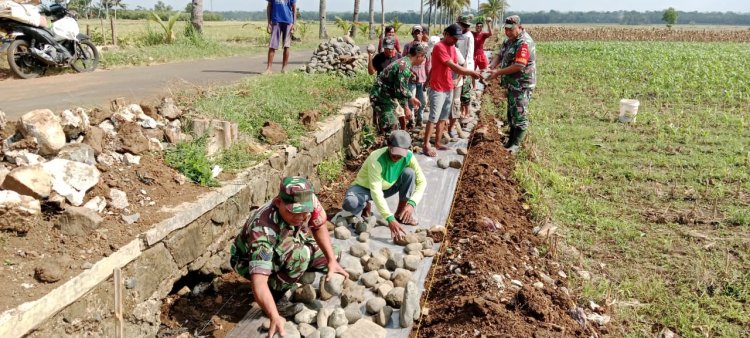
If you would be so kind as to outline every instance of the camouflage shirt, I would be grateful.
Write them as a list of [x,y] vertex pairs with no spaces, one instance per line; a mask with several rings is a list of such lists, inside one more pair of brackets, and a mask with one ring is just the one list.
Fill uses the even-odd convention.
[[409,88],[409,82],[415,82],[416,80],[411,69],[412,67],[409,57],[403,57],[389,64],[378,76],[370,92],[370,96],[385,99],[391,99],[396,100],[404,106],[407,104],[407,100],[411,98],[412,94]]
[[327,220],[326,213],[316,197],[314,197],[314,209],[309,220],[305,221],[303,226],[294,226],[286,223],[282,218],[273,200],[256,211],[247,220],[242,230],[235,239],[236,255],[245,256],[249,261],[249,275],[255,274],[270,275],[280,269],[278,261],[287,261],[288,255],[293,254],[294,250],[305,245],[315,245],[315,240],[310,231],[315,230],[324,225]]
[[501,86],[505,87],[512,90],[526,90],[535,89],[536,81],[535,43],[527,32],[523,30],[517,39],[511,41],[508,39],[504,42],[500,50],[501,62],[501,69],[515,64],[519,64],[523,66],[522,70],[516,73],[503,75],[501,79]]

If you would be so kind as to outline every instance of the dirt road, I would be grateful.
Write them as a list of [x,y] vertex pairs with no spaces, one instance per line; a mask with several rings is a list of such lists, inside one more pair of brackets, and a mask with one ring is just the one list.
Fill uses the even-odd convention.
[[[17,119],[23,114],[34,109],[47,108],[57,111],[69,108],[82,107],[107,106],[113,98],[122,97],[135,102],[158,98],[176,89],[193,86],[201,86],[213,84],[226,84],[238,81],[248,76],[258,75],[264,71],[266,66],[266,54],[252,56],[246,55],[227,58],[183,62],[141,67],[97,71],[92,73],[78,74],[73,73],[27,80],[10,79],[0,82],[0,109],[6,113],[9,119]],[[295,70],[307,62],[312,54],[309,50],[292,50],[289,62],[289,70]],[[281,52],[277,54],[273,70],[280,71]]]

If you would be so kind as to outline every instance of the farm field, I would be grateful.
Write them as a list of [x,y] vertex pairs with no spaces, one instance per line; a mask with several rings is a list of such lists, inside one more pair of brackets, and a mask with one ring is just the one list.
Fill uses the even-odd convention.
[[[641,337],[653,336],[666,327],[684,337],[742,337],[750,335],[750,270],[750,86],[750,75],[744,70],[750,67],[750,43],[622,42],[542,42],[537,45],[539,83],[531,104],[532,125],[526,151],[517,163],[515,177],[521,182],[538,224],[552,223],[560,227],[561,241],[576,249],[557,246],[563,262],[591,274],[569,272],[582,297],[579,302],[593,301],[613,309],[616,326],[609,331],[615,336]],[[639,99],[640,107],[635,124],[618,123],[618,101],[623,98]],[[497,115],[504,116],[504,107],[496,107]]]

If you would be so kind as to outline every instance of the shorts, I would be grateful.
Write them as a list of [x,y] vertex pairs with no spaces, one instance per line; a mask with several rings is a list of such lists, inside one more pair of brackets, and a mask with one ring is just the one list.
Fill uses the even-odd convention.
[[272,23],[272,27],[269,45],[269,48],[275,50],[279,48],[279,43],[283,40],[283,47],[288,49],[291,45],[291,36],[290,32],[292,24],[282,23]]
[[476,69],[481,70],[485,70],[488,66],[488,60],[483,50],[480,54],[475,52],[474,60]]
[[441,120],[448,120],[451,114],[452,98],[452,91],[441,92],[430,89],[429,93],[430,109],[428,118],[428,122],[432,123],[436,123]]

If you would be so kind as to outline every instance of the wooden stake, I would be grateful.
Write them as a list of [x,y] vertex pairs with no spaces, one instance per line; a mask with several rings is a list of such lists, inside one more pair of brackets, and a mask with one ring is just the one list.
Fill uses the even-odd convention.
[[113,273],[114,279],[115,306],[116,328],[116,338],[124,338],[124,324],[123,315],[122,292],[122,285],[121,268],[115,268]]

